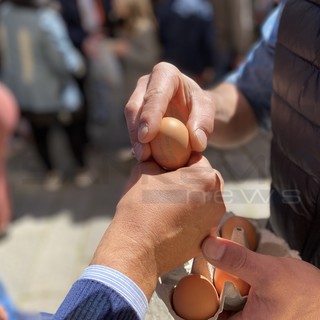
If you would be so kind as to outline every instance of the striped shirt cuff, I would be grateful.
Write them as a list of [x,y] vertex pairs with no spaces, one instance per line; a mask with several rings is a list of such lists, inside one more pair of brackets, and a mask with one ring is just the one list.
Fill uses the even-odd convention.
[[98,281],[113,289],[126,299],[126,300],[134,309],[137,313],[140,319],[144,319],[146,313],[148,308],[148,303],[147,299],[145,295],[139,287],[129,278],[123,274],[116,270],[105,266],[99,265],[89,265],[85,270],[80,279],[86,279]]

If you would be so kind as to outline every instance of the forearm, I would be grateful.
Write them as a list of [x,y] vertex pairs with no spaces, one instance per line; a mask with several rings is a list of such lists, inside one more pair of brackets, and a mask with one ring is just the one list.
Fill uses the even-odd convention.
[[156,287],[157,279],[157,270],[155,262],[152,255],[152,251],[145,248],[148,245],[142,244],[144,239],[136,239],[129,236],[130,232],[129,231],[135,227],[127,225],[125,229],[113,222],[113,225],[109,227],[102,239],[97,249],[91,262],[91,264],[102,265],[116,270],[130,278],[144,293],[149,301]]
[[258,125],[256,117],[248,101],[242,93],[233,85],[229,83],[223,83],[211,90],[216,109],[215,121],[214,126],[214,130],[209,140],[209,144],[221,148],[228,148],[236,146],[246,142],[252,138],[256,132]]
[[277,36],[279,22],[284,3],[282,2],[269,17],[263,25],[261,32],[262,36],[249,53],[243,64],[234,72],[228,76],[228,81],[218,86],[212,90],[216,107],[216,116],[215,127],[209,143],[221,147],[230,147],[248,141],[254,134],[259,124],[259,126],[269,129],[270,105],[272,90],[272,81],[274,57],[274,53]]
[[139,242],[132,234],[132,227],[127,224],[114,222],[118,219],[114,217],[114,220],[109,227],[103,236],[90,264],[85,270],[81,276],[74,284],[53,318],[54,320],[83,319],[119,319],[134,320],[143,319],[147,310],[148,302],[156,287],[157,277],[156,268],[153,267],[153,256],[148,250],[144,250],[143,241]]

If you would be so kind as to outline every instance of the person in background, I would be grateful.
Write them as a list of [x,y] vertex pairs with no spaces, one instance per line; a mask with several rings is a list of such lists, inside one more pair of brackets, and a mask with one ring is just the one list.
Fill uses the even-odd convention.
[[68,32],[70,38],[72,42],[77,49],[84,54],[83,47],[84,43],[88,36],[88,32],[83,25],[82,18],[79,8],[78,1],[74,0],[58,0],[60,7],[60,12],[65,22]]
[[22,114],[29,122],[33,133],[36,149],[45,168],[46,172],[45,186],[50,190],[57,190],[62,185],[62,175],[56,168],[50,155],[49,140],[50,129],[57,124],[63,128],[67,136],[77,167],[75,182],[80,186],[87,186],[92,183],[93,179],[85,159],[86,131],[83,120],[84,112],[82,105],[82,98],[79,88],[74,80],[77,76],[81,77],[85,71],[84,61],[81,55],[72,44],[69,38],[63,21],[55,10],[48,7],[39,5],[33,0],[12,0],[1,5],[1,51],[1,79],[10,89],[16,98]]
[[122,97],[126,103],[135,87],[138,78],[147,72],[150,72],[154,64],[160,61],[161,50],[158,37],[158,33],[156,21],[153,12],[150,0],[113,0],[111,3],[114,16],[123,22],[115,29],[115,37],[112,41],[111,49],[121,61],[123,68],[124,89]]
[[[186,167],[168,173],[152,161],[136,165],[129,179],[123,194],[116,208],[114,217],[96,249],[89,266],[74,284],[54,315],[46,313],[29,314],[20,311],[11,300],[0,281],[0,320],[7,320],[71,320],[76,319],[87,320],[110,319],[128,320],[143,319],[147,311],[148,303],[156,287],[158,277],[177,267],[201,253],[201,243],[218,224],[225,211],[225,206],[220,195],[223,181],[219,173],[211,167],[207,159],[200,155],[194,153]],[[11,115],[15,114],[13,100],[8,90],[0,86],[0,103]],[[6,124],[7,129],[15,122],[5,113],[0,112],[0,124]],[[0,208],[6,207],[9,195],[5,192],[0,197]],[[2,137],[4,131],[0,131],[0,154],[3,154],[5,147]],[[4,171],[0,171],[0,184],[4,184],[5,178]]]
[[19,117],[19,113],[16,101],[12,94],[4,85],[0,83],[0,99],[1,103],[0,112],[0,175],[3,177],[0,181],[0,201],[1,205],[0,212],[0,237],[5,234],[10,223],[11,219],[11,207],[9,199],[8,188],[6,178],[6,156],[8,145],[10,138],[16,127]]
[[[87,69],[86,74],[82,77],[77,79],[80,88],[84,98],[84,105],[86,125],[96,124],[105,125],[108,121],[112,121],[110,111],[113,104],[113,99],[114,93],[108,82],[106,83],[104,75],[107,75],[107,79],[116,78],[113,72],[101,65],[100,58],[104,61],[105,57],[110,52],[101,52],[101,42],[113,35],[113,19],[111,15],[111,0],[59,0],[61,7],[61,13],[67,25],[70,37],[75,46],[78,48],[85,58]],[[88,135],[88,143],[91,139]]]
[[[9,148],[10,140],[18,123],[19,115],[19,109],[15,98],[8,88],[2,83],[0,83],[0,158],[0,238],[6,235],[11,221],[11,210],[10,197],[7,183],[6,162],[7,158],[6,155]],[[18,311],[15,307],[6,290],[0,278],[0,320],[30,320],[34,319],[30,314]]]
[[89,74],[88,73],[88,58],[86,50],[86,42],[91,38],[90,30],[86,30],[86,25],[83,20],[84,20],[83,13],[84,15],[84,7],[80,5],[80,1],[76,0],[58,0],[57,2],[59,6],[58,12],[59,11],[66,25],[69,36],[73,44],[81,53],[83,58],[85,62],[86,68],[85,72],[80,76],[76,76],[75,79],[78,85],[82,95],[83,116],[82,119],[83,123],[83,127],[85,130],[85,135],[86,143],[89,145],[91,141],[89,131],[90,110],[91,106],[91,102],[89,98],[88,91]]
[[278,236],[284,238],[292,249],[297,250],[304,261],[290,258],[272,257],[251,252],[230,242],[212,237],[205,240],[202,248],[205,256],[212,264],[242,278],[251,285],[247,301],[242,311],[231,317],[231,319],[318,319],[320,314],[318,307],[320,296],[320,255],[319,172],[319,154],[318,150],[319,132],[319,75],[320,71],[319,56],[319,26],[320,6],[319,1],[283,0],[265,23],[262,30],[262,36],[239,69],[218,85],[210,90],[204,90],[170,63],[161,63],[155,66],[152,73],[141,78],[126,107],[126,116],[132,143],[136,157],[141,161],[151,158],[149,142],[156,136],[162,117],[169,108],[177,108],[188,115],[187,125],[193,150],[202,152],[209,142],[222,147],[232,147],[248,141],[255,133],[259,125],[268,129],[272,123],[271,172],[272,180],[271,187],[269,228]]
[[214,79],[215,67],[217,59],[217,53],[215,47],[215,23],[213,5],[207,0],[161,0],[155,6],[155,10],[157,19],[159,26],[160,38],[163,48],[162,60],[173,64],[203,87],[213,83]]

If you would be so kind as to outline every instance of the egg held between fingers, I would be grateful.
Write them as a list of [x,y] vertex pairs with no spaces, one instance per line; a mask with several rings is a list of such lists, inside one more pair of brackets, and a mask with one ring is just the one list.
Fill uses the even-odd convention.
[[181,121],[172,117],[164,117],[161,122],[159,131],[157,135],[150,143],[152,156],[157,163],[162,167],[167,170],[175,170],[186,165],[191,155],[191,149],[188,129]]

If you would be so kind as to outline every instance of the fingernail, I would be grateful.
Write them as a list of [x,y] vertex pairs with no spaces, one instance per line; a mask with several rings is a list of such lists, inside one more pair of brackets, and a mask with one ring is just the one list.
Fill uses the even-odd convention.
[[142,144],[137,142],[137,143],[134,144],[133,149],[135,157],[139,160],[141,160],[143,153],[143,146]]
[[225,252],[226,246],[225,248],[225,244],[219,243],[220,242],[213,238],[209,238],[205,240],[205,241],[202,248],[203,252],[206,257],[216,261],[218,261],[221,259]]
[[195,132],[195,134],[202,149],[204,150],[207,146],[207,137],[205,133],[202,129],[197,129]]
[[147,124],[145,123],[144,123],[140,125],[138,133],[138,138],[140,142],[143,142],[144,139],[147,135],[149,131],[149,128]]

